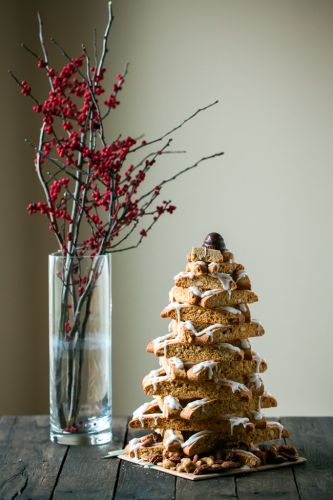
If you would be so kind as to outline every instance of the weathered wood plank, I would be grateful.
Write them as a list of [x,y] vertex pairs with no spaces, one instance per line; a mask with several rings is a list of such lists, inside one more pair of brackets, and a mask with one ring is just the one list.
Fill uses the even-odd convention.
[[61,500],[67,498],[82,500],[98,498],[98,500],[108,499],[112,498],[116,482],[119,465],[119,459],[116,458],[103,460],[102,458],[109,451],[113,449],[118,449],[123,447],[127,430],[128,417],[113,417],[113,440],[110,444],[98,446],[71,446],[69,450],[58,481],[54,491],[54,500]]
[[289,418],[282,418],[281,422],[291,431],[292,435],[287,441],[297,447],[301,455],[307,458],[308,462],[302,466],[294,467],[294,473],[301,500],[332,500],[333,496],[333,417],[291,417]]
[[12,426],[8,435],[8,445],[2,456],[0,479],[0,499],[10,499],[19,495],[23,499],[49,499],[51,495],[60,468],[68,447],[60,447],[53,444],[49,441],[49,424],[48,417],[44,416],[27,416],[23,417],[16,417],[14,425]]
[[[267,500],[287,499],[290,500],[299,500],[299,496],[296,484],[294,478],[292,467],[287,467],[282,469],[276,469],[235,477],[237,496],[240,500],[252,500],[260,498]],[[284,440],[275,440],[274,443],[279,444],[284,444]],[[273,420],[280,420],[276,418]]]
[[227,499],[237,498],[234,477],[221,477],[217,478],[211,478],[210,480],[200,481],[190,481],[186,479],[177,478],[176,485],[176,500],[203,500],[208,493],[214,497],[222,500]]
[[0,465],[2,465],[6,458],[7,452],[10,446],[10,435],[16,422],[17,417],[13,416],[2,416],[0,419]]
[[[141,500],[146,500],[150,499],[157,500],[171,500],[175,498],[175,477],[148,468],[144,468],[124,461],[122,461],[120,467],[116,491],[114,498],[118,500],[122,499]],[[127,440],[139,436],[144,433],[140,433],[130,430],[129,430]]]
[[265,471],[247,475],[242,477],[237,476],[236,480],[237,494],[239,499],[249,500],[261,498],[265,500],[287,499],[290,500],[300,500],[291,467],[281,469],[277,469],[269,471]]

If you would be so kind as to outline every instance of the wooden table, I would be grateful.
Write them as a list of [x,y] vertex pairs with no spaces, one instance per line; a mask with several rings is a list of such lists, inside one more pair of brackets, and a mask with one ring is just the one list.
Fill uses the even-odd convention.
[[333,418],[324,417],[314,418],[281,418],[280,420],[293,433],[292,442],[308,460],[306,464],[236,477],[223,477],[202,481],[190,481],[114,459],[101,459],[110,449],[122,448],[125,442],[133,436],[133,432],[126,432],[127,417],[114,417],[114,442],[111,446],[107,445],[91,447],[70,447],[51,444],[49,440],[48,418],[44,416],[5,417],[0,418],[0,499],[10,499],[18,497],[22,499],[65,499],[69,498],[99,500],[108,498],[123,499],[192,499],[208,500],[237,498],[246,500],[257,499],[307,499],[312,500],[333,499]]

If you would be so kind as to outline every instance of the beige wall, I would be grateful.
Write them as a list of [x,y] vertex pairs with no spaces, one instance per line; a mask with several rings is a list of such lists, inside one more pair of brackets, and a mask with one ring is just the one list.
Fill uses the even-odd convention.
[[[164,177],[205,154],[224,149],[225,157],[204,166],[166,188],[163,197],[171,197],[179,208],[175,214],[164,219],[139,249],[113,258],[114,316],[114,408],[116,413],[128,413],[145,399],[140,382],[145,373],[157,365],[155,357],[144,353],[148,339],[166,333],[168,321],[159,319],[159,312],[166,303],[174,275],[184,267],[186,253],[192,245],[199,245],[208,231],[220,231],[240,262],[246,265],[261,301],[252,310],[266,327],[266,336],[255,341],[259,351],[270,362],[265,377],[267,388],[279,398],[278,414],[329,415],[333,411],[331,308],[333,275],[330,263],[332,239],[332,192],[333,30],[333,2],[321,0],[237,0],[209,0],[202,2],[195,0],[115,0],[115,22],[111,41],[112,73],[116,73],[128,59],[131,63],[130,73],[123,97],[124,105],[110,122],[109,131],[154,136],[176,123],[198,107],[218,98],[221,104],[191,123],[176,136],[175,147],[188,149],[188,155],[163,162],[153,175],[152,182]],[[1,292],[2,336],[0,359],[0,413],[47,412],[47,253],[54,248],[41,221],[27,219],[24,212],[25,204],[36,196],[38,185],[32,174],[31,153],[22,143],[22,137],[37,135],[26,104],[4,73],[9,66],[30,79],[29,56],[22,55],[16,43],[20,40],[35,40],[33,14],[39,2],[11,1],[2,11],[1,47],[3,51],[1,87],[2,119],[2,208],[0,212],[3,231]],[[90,26],[103,24],[104,2],[53,2],[44,0],[39,3],[52,32],[73,51],[90,33]],[[79,17],[79,26],[73,29],[69,18]]]

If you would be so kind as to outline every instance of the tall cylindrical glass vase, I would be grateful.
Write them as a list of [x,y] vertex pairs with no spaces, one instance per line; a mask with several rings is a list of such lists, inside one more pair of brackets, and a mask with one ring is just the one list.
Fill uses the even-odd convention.
[[50,369],[49,373],[50,403],[50,439],[60,444],[101,444],[109,442],[112,436],[111,333],[112,306],[111,297],[111,255],[74,257],[52,254],[49,258],[49,355]]

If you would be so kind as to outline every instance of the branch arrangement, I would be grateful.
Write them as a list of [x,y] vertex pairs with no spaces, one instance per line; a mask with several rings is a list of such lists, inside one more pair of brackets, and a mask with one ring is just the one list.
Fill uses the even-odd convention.
[[[39,34],[42,56],[25,45],[21,44],[36,60],[38,68],[44,73],[49,82],[50,90],[47,98],[41,102],[34,93],[26,80],[21,81],[10,71],[12,76],[21,88],[21,93],[33,100],[33,111],[41,116],[41,127],[37,144],[30,143],[35,152],[35,170],[44,192],[45,200],[28,204],[28,214],[42,214],[48,219],[50,231],[55,234],[61,255],[65,258],[64,270],[60,278],[63,284],[63,308],[59,324],[59,331],[63,338],[72,343],[74,356],[76,342],[84,337],[83,326],[86,322],[82,314],[90,314],[88,305],[96,278],[96,267],[92,266],[89,275],[80,274],[70,261],[87,256],[94,257],[137,248],[163,214],[172,214],[176,208],[170,200],[159,201],[163,186],[208,160],[223,155],[221,152],[205,156],[168,178],[163,179],[152,189],[144,190],[144,184],[151,169],[155,169],[161,156],[185,152],[171,149],[172,135],[197,115],[215,105],[217,101],[200,108],[181,122],[156,138],[148,139],[119,136],[110,143],[105,139],[104,122],[120,104],[119,95],[123,88],[128,72],[128,63],[122,73],[117,75],[111,90],[107,92],[103,84],[106,70],[105,65],[113,16],[111,2],[108,2],[108,22],[104,33],[101,53],[98,57],[95,40],[93,60],[84,45],[80,56],[72,57],[53,37],[49,40],[60,52],[65,59],[64,65],[59,71],[51,64],[44,36],[42,19],[38,13]],[[67,428],[73,428],[77,410],[72,400],[73,412],[67,420]],[[135,243],[128,243],[131,237],[136,235]],[[68,305],[69,297],[73,304]]]

